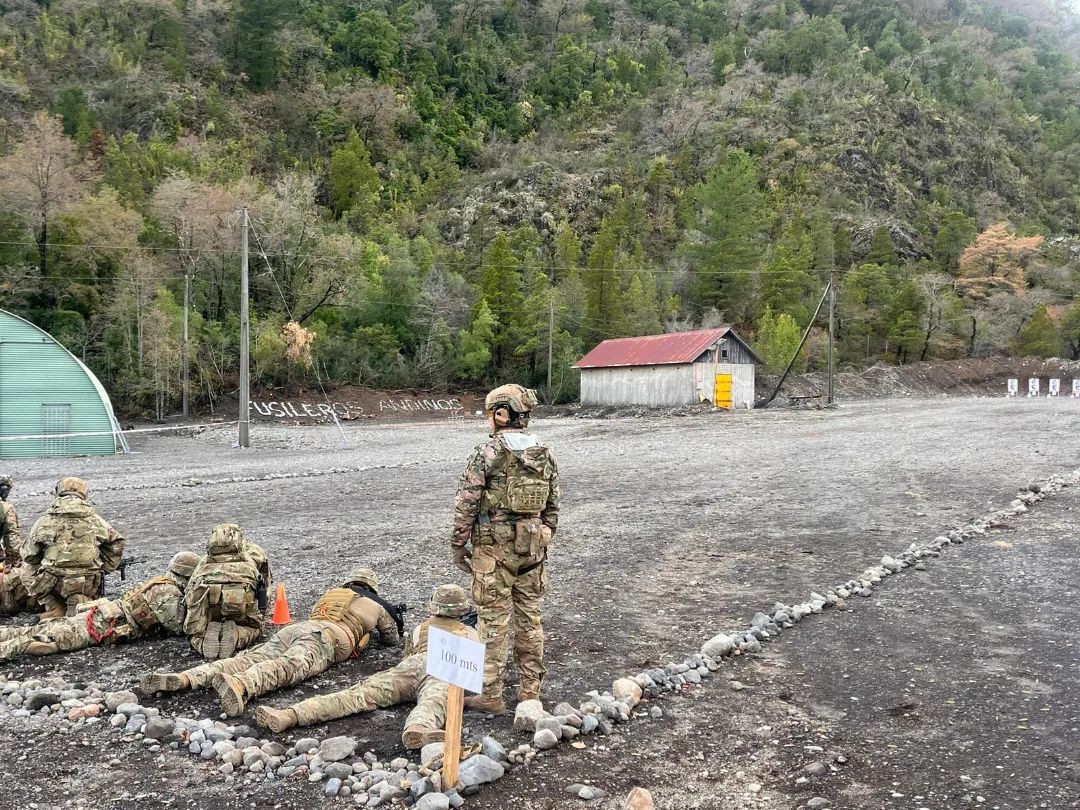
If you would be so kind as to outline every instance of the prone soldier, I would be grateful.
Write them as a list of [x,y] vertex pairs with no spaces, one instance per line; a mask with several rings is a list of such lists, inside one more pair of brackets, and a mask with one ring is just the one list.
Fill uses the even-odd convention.
[[58,618],[73,613],[77,605],[97,598],[101,595],[104,575],[116,571],[122,560],[125,541],[97,512],[87,500],[88,485],[81,478],[65,477],[56,485],[54,498],[45,515],[36,522],[22,550],[23,565],[20,575],[29,597],[39,602],[44,609],[42,620]]
[[258,545],[247,540],[239,527],[233,523],[216,525],[207,544],[207,553],[193,572],[185,593],[186,616],[184,622],[184,631],[189,637],[192,648],[207,660],[227,658],[250,646],[263,634],[262,624],[267,605],[267,594],[272,577],[265,553]]
[[148,580],[115,600],[100,599],[79,605],[74,616],[33,626],[0,628],[0,660],[8,660],[20,654],[40,656],[72,651],[144,637],[157,632],[169,635],[183,635],[184,589],[200,558],[195,552],[183,551],[173,557],[165,574]]
[[383,645],[397,644],[404,632],[402,615],[405,605],[392,605],[378,595],[379,582],[374,570],[362,567],[352,571],[341,586],[327,591],[317,602],[309,620],[288,626],[278,631],[267,641],[230,658],[206,663],[184,671],[151,673],[142,679],[141,690],[145,695],[158,691],[171,692],[212,686],[219,695],[223,711],[230,717],[240,716],[249,700],[314,677],[333,665],[359,655],[369,644],[372,634],[377,632]]
[[403,659],[393,668],[377,673],[349,688],[338,692],[309,698],[281,710],[262,705],[255,712],[255,722],[278,733],[298,725],[306,726],[411,701],[417,702],[406,721],[402,742],[406,748],[415,749],[445,738],[447,684],[427,675],[428,628],[434,627],[473,639],[477,638],[476,631],[459,621],[471,610],[468,599],[461,586],[449,584],[435,588],[429,606],[429,618],[413,630],[407,643]]

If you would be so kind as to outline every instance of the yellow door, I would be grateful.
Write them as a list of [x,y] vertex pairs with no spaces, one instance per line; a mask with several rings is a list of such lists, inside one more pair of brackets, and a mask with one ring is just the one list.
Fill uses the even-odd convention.
[[716,374],[715,383],[714,406],[730,409],[733,407],[732,392],[732,374]]

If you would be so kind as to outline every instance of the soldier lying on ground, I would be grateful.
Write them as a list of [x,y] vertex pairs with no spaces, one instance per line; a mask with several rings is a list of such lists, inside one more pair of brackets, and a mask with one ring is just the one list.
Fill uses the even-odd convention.
[[166,574],[150,579],[115,600],[101,599],[79,605],[76,615],[25,627],[0,627],[0,660],[9,660],[20,654],[40,656],[72,651],[146,636],[156,632],[172,635],[183,635],[183,601],[185,585],[201,559],[197,554],[186,550],[174,556],[170,562]]
[[87,483],[78,477],[64,477],[56,486],[54,499],[43,517],[36,522],[22,549],[22,558],[26,564],[21,571],[22,580],[30,597],[37,600],[45,609],[41,619],[53,619],[73,614],[77,605],[100,597],[103,592],[103,576],[116,570],[122,561],[125,541],[96,511],[87,501]]
[[41,608],[36,600],[30,598],[20,575],[23,566],[21,554],[22,550],[22,540],[18,515],[9,494],[14,487],[14,479],[8,476],[0,476],[0,615],[37,611]]
[[186,614],[184,629],[194,650],[208,660],[227,658],[256,642],[263,633],[262,624],[267,605],[267,592],[273,580],[265,553],[258,545],[245,539],[243,532],[234,524],[219,524],[214,529],[207,546],[207,553],[192,575],[185,594]]
[[398,644],[404,631],[402,616],[405,605],[394,606],[378,596],[379,580],[371,569],[362,567],[352,571],[341,587],[329,590],[317,602],[309,620],[285,627],[273,635],[269,640],[234,657],[200,665],[182,672],[162,672],[149,674],[141,681],[141,690],[145,695],[158,691],[170,692],[212,686],[219,695],[223,711],[230,717],[239,716],[251,699],[314,677],[334,664],[359,655],[367,646],[373,633],[377,631],[383,644]]
[[405,748],[416,749],[428,743],[443,740],[445,735],[447,684],[425,674],[429,626],[474,639],[477,632],[460,621],[471,609],[463,589],[456,585],[442,585],[435,589],[429,606],[430,618],[412,631],[402,661],[393,668],[380,672],[345,690],[307,699],[280,710],[261,705],[255,712],[256,723],[279,733],[298,725],[307,726],[363,712],[394,706],[404,702],[415,701],[416,705],[407,718],[402,740]]

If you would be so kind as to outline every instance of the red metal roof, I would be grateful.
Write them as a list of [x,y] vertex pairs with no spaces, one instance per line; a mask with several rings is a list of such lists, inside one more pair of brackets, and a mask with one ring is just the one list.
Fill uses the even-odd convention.
[[593,368],[693,363],[702,353],[732,331],[726,326],[713,329],[605,340],[584,356],[577,364],[577,368]]

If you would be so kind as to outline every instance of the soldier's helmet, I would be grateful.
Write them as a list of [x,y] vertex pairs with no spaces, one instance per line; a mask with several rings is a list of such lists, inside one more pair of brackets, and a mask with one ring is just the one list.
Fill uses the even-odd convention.
[[15,481],[13,477],[9,476],[0,476],[0,499],[6,498],[6,497],[14,487]]
[[69,476],[60,479],[55,488],[55,494],[58,496],[71,495],[76,496],[85,500],[88,493],[88,487],[86,483],[83,479],[76,477]]
[[429,612],[434,616],[440,616],[458,618],[465,616],[470,610],[471,606],[465,592],[460,586],[453,584],[443,584],[434,589],[429,606]]
[[236,524],[225,523],[215,526],[207,546],[207,555],[239,554],[244,547],[245,539],[242,531]]
[[365,567],[357,567],[350,572],[344,581],[344,585],[357,584],[363,585],[377,593],[379,589],[380,583],[377,575],[371,568]]
[[489,392],[485,400],[485,410],[492,411],[502,405],[507,405],[513,412],[522,414],[528,413],[539,403],[534,389],[529,389],[517,384],[507,384],[498,387]]
[[183,551],[176,554],[171,560],[168,566],[169,573],[180,579],[185,581],[189,579],[202,558],[196,553],[189,551]]

